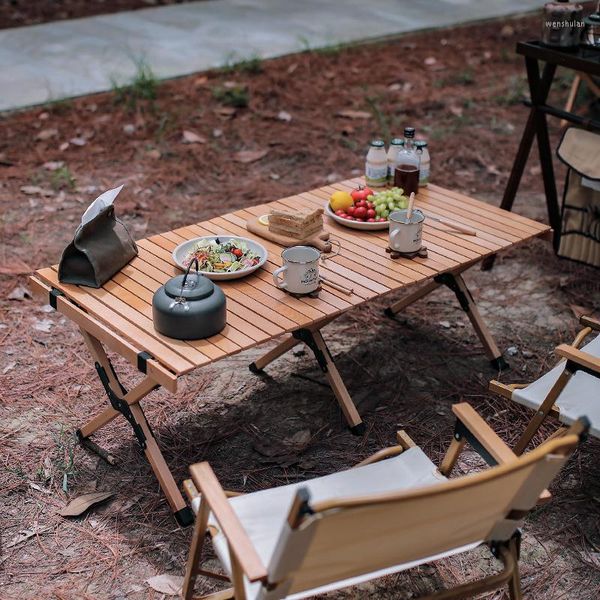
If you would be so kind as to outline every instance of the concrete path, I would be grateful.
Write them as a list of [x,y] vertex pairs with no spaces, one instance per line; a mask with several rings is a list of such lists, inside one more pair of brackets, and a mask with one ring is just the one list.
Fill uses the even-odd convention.
[[169,78],[224,65],[228,61],[254,56],[273,57],[311,48],[386,36],[427,28],[446,26],[476,20],[513,14],[539,8],[541,0],[208,0],[5,30],[0,30],[0,111],[111,89],[113,81],[126,82],[135,72],[135,62],[144,59],[159,78]]

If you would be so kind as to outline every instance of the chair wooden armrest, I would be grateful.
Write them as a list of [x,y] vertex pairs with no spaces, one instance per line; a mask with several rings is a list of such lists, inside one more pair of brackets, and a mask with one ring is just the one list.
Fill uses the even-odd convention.
[[464,427],[470,435],[467,440],[473,445],[475,441],[474,449],[479,452],[481,448],[499,464],[504,464],[517,458],[516,455],[475,410],[472,406],[467,403],[461,403],[453,405],[452,410],[458,420]]
[[572,346],[565,344],[560,344],[555,350],[555,354],[567,360],[577,364],[580,368],[593,375],[600,376],[600,359],[590,354],[572,347]]
[[412,447],[416,446],[415,442],[410,437],[404,430],[399,430],[396,434],[398,445],[388,447],[376,452],[359,463],[355,464],[353,468],[364,466],[383,460],[390,457],[398,455]]
[[600,320],[594,318],[589,316],[580,316],[580,322],[583,326],[588,327],[596,331],[600,331]]
[[234,555],[242,570],[250,582],[263,581],[267,579],[267,571],[242,525],[230,504],[224,491],[210,466],[207,462],[191,465],[190,470],[195,487],[202,495],[202,499],[206,502],[219,525],[228,542],[231,551]]
[[[474,409],[467,403],[454,404],[452,409],[457,418],[457,422],[463,425],[466,434],[462,439],[458,440],[455,433],[455,438],[445,457],[440,470],[443,474],[448,475],[452,469],[466,441],[488,462],[490,457],[499,465],[508,463],[518,458],[517,456]],[[549,490],[543,490],[536,504],[541,505],[546,503],[552,498]]]

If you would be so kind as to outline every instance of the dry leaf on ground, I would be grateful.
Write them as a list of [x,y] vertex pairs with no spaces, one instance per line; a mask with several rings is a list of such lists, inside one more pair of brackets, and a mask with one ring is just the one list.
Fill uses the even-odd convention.
[[247,150],[245,151],[241,151],[234,154],[233,158],[236,162],[245,163],[251,163],[259,160],[263,158],[268,154],[268,150]]
[[64,161],[48,161],[43,164],[43,168],[50,171],[55,171],[64,167]]
[[6,543],[5,548],[7,549],[15,546],[21,543],[34,536],[39,535],[48,531],[52,528],[50,527],[38,527],[40,526],[20,531],[8,542]]
[[162,574],[149,578],[146,582],[151,588],[160,593],[174,596],[180,594],[183,583],[183,577],[169,574]]
[[31,292],[25,286],[18,285],[8,294],[7,299],[10,300],[15,300],[20,301],[26,298],[32,298]]
[[54,196],[54,192],[50,190],[44,189],[38,186],[25,185],[20,187],[20,191],[27,195],[40,195],[48,197],[50,196]]
[[207,141],[205,137],[188,130],[184,130],[182,137],[182,143],[187,144],[193,144],[198,143],[203,144]]
[[336,113],[336,116],[344,118],[355,119],[368,119],[372,117],[371,113],[365,111],[351,110],[344,110]]
[[65,507],[59,511],[59,514],[64,517],[73,517],[81,515],[91,507],[107,500],[113,496],[115,492],[92,492],[94,493],[85,494],[74,499]]
[[50,138],[58,136],[58,130],[53,128],[49,129],[46,129],[42,130],[37,134],[36,139],[42,141],[50,139]]

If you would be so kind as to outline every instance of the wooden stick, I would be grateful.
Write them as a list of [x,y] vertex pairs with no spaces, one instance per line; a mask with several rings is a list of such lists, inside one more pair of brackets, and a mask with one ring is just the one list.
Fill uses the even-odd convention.
[[409,223],[412,215],[415,200],[415,196],[414,192],[411,192],[408,205],[406,217]]
[[320,281],[325,284],[347,295],[352,295],[353,291],[353,289],[343,286],[327,279],[321,275],[320,276]]
[[435,217],[430,215],[426,215],[427,218],[445,225],[448,227],[465,234],[473,236],[477,236],[477,232],[473,229],[470,228],[439,217]]

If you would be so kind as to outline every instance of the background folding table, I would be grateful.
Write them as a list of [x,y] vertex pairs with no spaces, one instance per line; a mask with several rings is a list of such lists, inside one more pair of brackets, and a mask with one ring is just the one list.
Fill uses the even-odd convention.
[[[111,405],[76,432],[83,444],[110,460],[110,456],[88,438],[121,414],[127,419],[153,470],[180,525],[190,524],[192,516],[164,459],[139,402],[160,385],[175,393],[179,377],[195,369],[283,335],[281,343],[250,366],[254,373],[302,341],[313,351],[354,434],[364,432],[364,425],[321,334],[321,328],[341,314],[362,303],[420,283],[424,285],[386,310],[391,315],[443,284],[452,288],[476,329],[490,360],[500,369],[503,359],[460,274],[484,257],[535,237],[549,235],[548,226],[434,185],[418,192],[417,205],[427,215],[449,219],[476,230],[477,236],[463,235],[431,220],[425,222],[423,240],[428,249],[428,258],[392,259],[385,251],[388,244],[388,231],[367,232],[350,229],[326,219],[325,228],[341,243],[341,253],[327,261],[321,268],[331,281],[353,289],[351,296],[325,286],[316,297],[293,297],[273,285],[272,272],[282,264],[280,245],[261,239],[269,254],[266,266],[244,279],[219,283],[227,297],[227,325],[222,332],[207,339],[191,341],[172,340],[156,332],[152,322],[152,297],[157,288],[178,272],[170,253],[182,241],[204,235],[226,235],[255,237],[245,229],[248,218],[268,213],[270,208],[322,207],[335,189],[350,190],[363,180],[355,179],[286,198],[268,204],[250,207],[138,241],[139,255],[100,289],[59,283],[56,266],[37,271],[31,279],[34,290],[43,294],[52,306],[79,326]],[[145,375],[129,392],[121,383],[104,349],[116,351]]]
[[[546,199],[549,223],[553,230],[553,243],[555,250],[558,249],[561,229],[561,218],[546,116],[550,115],[581,127],[595,131],[600,131],[600,121],[582,117],[569,110],[550,105],[547,101],[558,66],[591,76],[600,77],[600,53],[597,49],[580,47],[575,50],[545,47],[540,41],[531,41],[517,43],[516,52],[524,57],[530,96],[530,100],[525,101],[525,105],[531,108],[504,193],[500,208],[511,211],[534,139],[537,139],[538,149]],[[493,266],[494,254],[483,262],[483,269],[489,269]],[[545,63],[540,75],[540,62]]]

